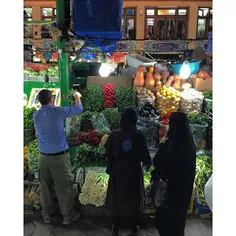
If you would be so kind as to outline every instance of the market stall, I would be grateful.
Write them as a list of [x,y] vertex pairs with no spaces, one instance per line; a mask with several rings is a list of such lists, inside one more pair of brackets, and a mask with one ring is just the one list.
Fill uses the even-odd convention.
[[[211,75],[204,71],[194,71],[195,73],[188,72],[189,75],[182,79],[183,71],[177,74],[167,67],[156,64],[155,66],[151,66],[139,65],[134,75],[127,78],[116,76],[101,77],[101,79],[92,79],[87,86],[79,90],[82,94],[82,101],[84,108],[84,112],[79,116],[66,119],[65,130],[68,141],[75,147],[75,153],[71,160],[73,165],[73,171],[75,175],[75,184],[80,185],[80,191],[78,197],[79,202],[86,210],[86,206],[97,208],[104,208],[106,192],[109,177],[105,172],[105,168],[107,163],[104,146],[110,134],[113,130],[118,129],[122,111],[126,108],[132,107],[138,110],[138,129],[144,132],[147,138],[147,144],[152,156],[157,152],[159,140],[165,135],[168,129],[168,122],[171,112],[180,111],[185,112],[188,116],[195,144],[198,152],[197,171],[195,185],[195,189],[192,202],[190,203],[189,214],[196,214],[203,218],[208,218],[212,215],[210,209],[207,207],[204,195],[204,186],[212,174],[211,150],[212,144],[212,94],[210,85],[212,81]],[[39,106],[30,106],[32,98],[30,99],[25,109],[25,142],[28,146],[24,148],[25,174],[26,183],[38,183],[38,159],[37,140],[34,133],[32,118],[32,114]],[[144,175],[144,180],[146,191],[146,207],[143,214],[152,214],[155,210],[150,195],[150,170]],[[25,195],[28,200],[27,193],[33,191],[33,196],[39,189],[31,189],[26,185]],[[72,89],[68,97],[71,105],[74,104],[73,96],[74,90]],[[31,197],[37,200],[31,201],[31,204],[38,201],[37,197]],[[208,91],[204,91],[207,86]],[[200,86],[198,81],[201,81]]]

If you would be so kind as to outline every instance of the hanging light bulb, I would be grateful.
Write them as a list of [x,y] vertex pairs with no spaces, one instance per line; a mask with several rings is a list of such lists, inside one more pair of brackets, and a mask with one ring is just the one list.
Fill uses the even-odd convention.
[[189,62],[188,61],[184,61],[183,64],[183,65],[180,71],[180,77],[183,79],[187,79],[190,75],[191,71],[190,73],[190,69]]
[[102,63],[100,69],[99,70],[99,74],[103,77],[108,77],[108,76],[112,71],[112,69],[109,64],[105,63]]

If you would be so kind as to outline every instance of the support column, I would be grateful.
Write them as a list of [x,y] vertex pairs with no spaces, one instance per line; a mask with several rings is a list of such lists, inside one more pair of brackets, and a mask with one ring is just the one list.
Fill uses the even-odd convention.
[[[68,97],[70,87],[69,78],[69,56],[64,53],[65,46],[64,42],[61,41],[61,38],[58,38],[58,47],[59,51],[61,48],[62,52],[58,56],[59,80],[60,79],[61,99],[61,106],[69,106],[69,101],[67,97]],[[60,26],[61,24],[63,29],[64,33],[66,30],[63,25],[64,25],[65,19],[65,0],[56,0],[57,16],[57,20]]]

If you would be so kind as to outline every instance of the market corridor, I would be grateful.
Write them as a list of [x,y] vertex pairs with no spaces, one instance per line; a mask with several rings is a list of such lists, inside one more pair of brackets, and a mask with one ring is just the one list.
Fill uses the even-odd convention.
[[[61,223],[61,219],[57,217],[53,219],[52,225],[47,225],[40,221],[34,221],[25,223],[24,228],[24,236],[111,236],[110,226],[107,218],[103,217],[82,217],[81,220],[67,227],[63,227]],[[212,222],[208,220],[203,220],[194,216],[192,216],[187,219],[187,225],[185,229],[186,236],[212,236]],[[154,230],[154,223],[152,217],[147,219],[143,219],[142,223],[141,228],[140,236],[160,236],[155,228]],[[121,236],[129,236],[129,231],[124,229],[120,233]]]

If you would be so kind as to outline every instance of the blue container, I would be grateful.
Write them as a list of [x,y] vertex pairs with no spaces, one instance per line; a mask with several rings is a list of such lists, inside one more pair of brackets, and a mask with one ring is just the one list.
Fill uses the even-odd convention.
[[[201,61],[198,61],[194,62],[189,62],[190,70],[190,75],[194,74],[198,74],[198,73],[200,69],[200,65]],[[183,65],[183,63],[173,63],[175,64],[170,64],[170,65],[172,69],[174,74],[178,74],[179,76],[180,72],[180,71]]]
[[197,198],[195,198],[194,205],[194,214],[198,216],[200,216],[200,218],[205,219],[211,219],[212,217],[212,213],[209,207],[207,206],[209,205],[205,205],[201,203],[200,202]]

